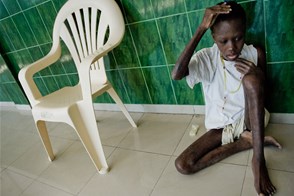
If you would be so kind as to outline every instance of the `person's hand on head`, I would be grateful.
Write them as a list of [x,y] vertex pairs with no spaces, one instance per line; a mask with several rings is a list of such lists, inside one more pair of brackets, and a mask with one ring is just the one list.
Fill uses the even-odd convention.
[[202,26],[207,29],[211,27],[214,23],[214,22],[219,14],[226,14],[230,12],[231,10],[231,6],[226,4],[226,2],[222,3],[224,4],[217,5],[207,8],[206,8],[205,12],[201,25]]

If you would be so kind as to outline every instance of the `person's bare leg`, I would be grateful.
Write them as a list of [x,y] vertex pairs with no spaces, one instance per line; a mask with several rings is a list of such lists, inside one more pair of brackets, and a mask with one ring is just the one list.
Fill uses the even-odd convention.
[[[232,143],[227,144],[222,146],[220,145],[212,150],[207,152],[208,153],[204,154],[206,152],[198,148],[199,142],[194,143],[176,159],[176,169],[183,174],[192,174],[197,172],[218,162],[232,155],[242,151],[247,150],[252,148],[252,134],[248,131],[244,131],[241,135],[239,139]],[[274,146],[279,148],[282,146],[272,137],[268,135],[265,139],[265,145],[269,145]],[[201,139],[207,139],[206,135],[205,137]],[[197,152],[199,149],[202,153]],[[193,161],[189,158],[193,157]],[[199,156],[203,153],[202,157]],[[189,164],[185,162],[191,162]]]
[[176,168],[180,173],[185,174],[190,174],[194,173],[199,170],[197,168],[197,163],[199,159],[200,159],[208,153],[218,147],[221,146],[222,130],[223,129],[214,129],[205,133],[198,139],[194,142],[185,150],[179,155],[175,161],[175,164]]
[[264,156],[264,95],[264,79],[263,75],[255,73],[256,74],[248,74],[244,76],[243,81],[243,85],[245,94],[246,106],[245,106],[247,114],[246,113],[245,117],[249,117],[249,122],[245,122],[250,125],[250,129],[252,130],[253,144],[253,150],[252,167],[254,178],[254,185],[256,190],[258,194],[263,194],[268,195],[273,194],[276,190],[269,177],[267,168],[266,167],[266,162]]

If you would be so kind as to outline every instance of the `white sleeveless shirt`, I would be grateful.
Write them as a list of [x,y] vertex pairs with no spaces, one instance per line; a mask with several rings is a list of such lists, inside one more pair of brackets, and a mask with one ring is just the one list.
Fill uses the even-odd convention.
[[[242,83],[242,74],[235,69],[235,62],[222,60],[220,52],[216,44],[215,43],[212,47],[203,49],[195,53],[191,59],[188,66],[189,70],[189,75],[185,78],[188,84],[192,89],[196,83],[202,82],[203,90],[205,101],[205,125],[207,129],[223,128],[227,125],[236,123],[239,120],[244,117],[245,101]],[[254,46],[244,44],[240,57],[250,61],[257,65],[258,54]]]

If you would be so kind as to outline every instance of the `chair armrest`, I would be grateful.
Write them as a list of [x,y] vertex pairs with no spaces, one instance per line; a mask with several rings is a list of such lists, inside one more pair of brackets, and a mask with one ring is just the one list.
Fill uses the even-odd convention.
[[59,43],[54,45],[53,45],[50,51],[47,55],[35,62],[21,69],[18,75],[19,80],[28,98],[31,105],[32,106],[33,106],[39,103],[38,99],[42,97],[42,96],[40,92],[33,79],[33,75],[38,72],[52,64],[58,60],[61,54],[61,49]]
[[78,70],[80,79],[80,81],[82,92],[84,99],[92,99],[91,87],[90,72],[90,68],[93,63],[97,61],[102,57],[104,56],[115,47],[111,44],[105,44],[104,46],[100,48],[92,54],[86,57],[81,63]]

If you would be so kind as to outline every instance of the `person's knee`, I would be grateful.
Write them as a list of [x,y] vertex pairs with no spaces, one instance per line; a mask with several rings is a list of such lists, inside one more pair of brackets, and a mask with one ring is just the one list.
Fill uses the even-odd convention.
[[264,80],[264,76],[260,74],[248,74],[244,75],[244,76],[242,81],[244,89],[248,91],[248,90],[252,91],[261,90],[263,87]]
[[178,172],[181,172],[179,173],[187,175],[193,173],[192,170],[192,165],[191,161],[190,161],[186,159],[184,159],[180,157],[178,157],[175,161],[175,166]]

